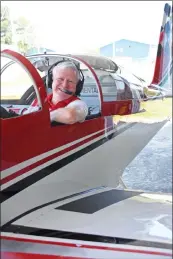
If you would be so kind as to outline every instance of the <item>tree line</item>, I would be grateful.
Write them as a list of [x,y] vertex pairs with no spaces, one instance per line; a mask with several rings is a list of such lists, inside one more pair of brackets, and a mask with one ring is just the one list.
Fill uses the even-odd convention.
[[34,39],[35,37],[34,32],[34,28],[29,20],[22,16],[20,16],[16,19],[14,20],[12,19],[9,7],[5,5],[1,5],[1,44],[13,45],[11,44],[13,44],[17,46],[19,51],[24,54],[26,54],[29,49],[34,46]]

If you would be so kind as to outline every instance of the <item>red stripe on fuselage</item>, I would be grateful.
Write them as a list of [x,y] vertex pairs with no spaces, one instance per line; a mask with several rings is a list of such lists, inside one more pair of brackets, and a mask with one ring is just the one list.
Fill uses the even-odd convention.
[[91,258],[81,257],[73,257],[69,256],[55,255],[39,254],[27,253],[11,252],[1,252],[1,259],[53,259],[57,258],[72,259],[89,259]]
[[94,249],[111,251],[124,252],[131,253],[156,255],[169,256],[169,257],[172,256],[172,253],[155,251],[146,250],[138,249],[123,248],[117,247],[101,246],[95,245],[79,244],[81,245],[74,243],[67,243],[58,241],[42,240],[28,238],[16,237],[12,237],[0,235],[1,239],[8,240],[12,240],[22,242],[27,242],[51,245],[55,245],[67,247],[77,248],[82,249],[80,248],[90,249]]
[[6,177],[0,180],[0,185],[4,184],[16,178],[37,167],[43,164],[68,152],[71,151],[76,148],[87,143],[88,142],[95,139],[96,138],[102,135],[103,135],[104,137],[103,132],[102,132],[88,138],[87,139],[80,142],[62,150],[43,159],[32,164],[14,173],[13,173]]

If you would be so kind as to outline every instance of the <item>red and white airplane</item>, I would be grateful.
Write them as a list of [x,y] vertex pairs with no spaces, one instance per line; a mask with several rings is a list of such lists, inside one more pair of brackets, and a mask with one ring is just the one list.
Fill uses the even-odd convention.
[[[118,115],[124,116],[141,111],[141,92],[136,89],[143,89],[141,85],[136,85],[121,76],[118,72],[118,66],[112,61],[106,58],[81,55],[70,55],[48,54],[25,57],[13,51],[5,50],[1,52],[1,104],[1,191],[0,195],[1,203],[1,258],[126,258],[171,258],[172,232],[171,228],[172,220],[172,201],[170,196],[139,191],[117,189],[121,175],[127,166],[161,128],[167,122],[143,123],[119,121],[115,123],[113,116]],[[51,123],[47,101],[47,95],[51,90],[51,71],[54,64],[64,59],[72,59],[80,69],[84,76],[83,89],[80,96],[88,105],[89,114],[84,122],[71,125],[65,125],[58,123]],[[40,109],[31,113],[23,114],[37,98]]]

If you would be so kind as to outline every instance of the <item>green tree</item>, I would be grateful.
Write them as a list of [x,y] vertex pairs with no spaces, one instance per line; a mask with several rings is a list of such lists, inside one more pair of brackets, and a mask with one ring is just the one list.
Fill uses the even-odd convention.
[[26,54],[30,47],[29,44],[28,45],[25,41],[19,40],[17,44],[17,45],[19,49],[22,54]]
[[19,16],[14,22],[16,33],[18,35],[18,39],[17,44],[20,51],[24,54],[34,45],[34,29],[32,25],[29,20],[22,16]]
[[7,44],[11,45],[13,43],[18,46],[19,51],[25,54],[29,48],[30,49],[33,45],[34,46],[35,35],[34,34],[34,28],[29,20],[24,17],[25,16],[20,16],[15,20],[13,21],[11,16],[10,18],[10,8],[7,6],[2,4],[1,7],[1,43],[3,44]]
[[3,6],[2,4],[1,9],[1,43],[8,44],[12,44],[12,36],[11,25],[9,13],[9,8],[7,6]]

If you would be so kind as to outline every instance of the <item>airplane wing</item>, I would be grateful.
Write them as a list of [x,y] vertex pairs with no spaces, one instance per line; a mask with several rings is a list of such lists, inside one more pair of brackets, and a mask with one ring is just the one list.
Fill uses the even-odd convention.
[[172,236],[172,199],[171,195],[166,195],[150,193],[145,193],[141,191],[129,191],[114,189],[106,187],[102,187],[89,190],[43,204],[30,210],[19,216],[2,229],[1,236],[2,241],[1,245],[2,253],[4,253],[4,259],[7,251],[15,256],[25,253],[25,256],[19,258],[28,258],[27,254],[36,258],[43,258],[45,257],[36,257],[36,253],[42,256],[48,255],[45,258],[55,258],[53,256],[57,256],[56,258],[131,258],[171,258]]

